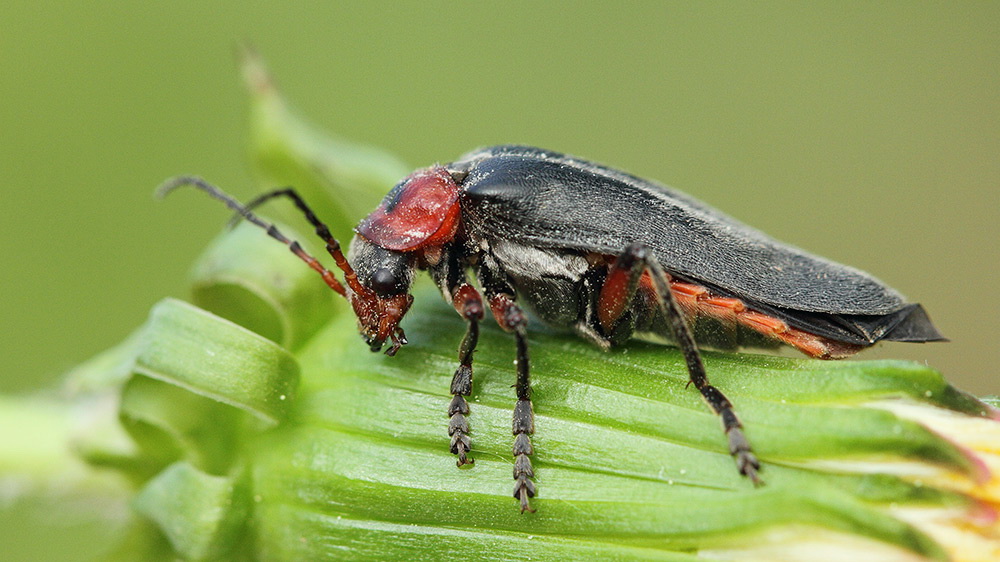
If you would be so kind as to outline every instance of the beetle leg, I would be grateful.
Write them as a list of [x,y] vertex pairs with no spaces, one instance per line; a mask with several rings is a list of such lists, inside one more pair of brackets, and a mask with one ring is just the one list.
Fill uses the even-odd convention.
[[715,387],[709,384],[703,363],[691,330],[678,302],[671,289],[669,276],[655,259],[649,256],[647,249],[642,244],[631,244],[617,260],[642,271],[648,268],[658,297],[656,301],[669,325],[677,344],[684,354],[691,383],[695,385],[714,412],[721,417],[725,433],[728,439],[729,451],[736,461],[740,473],[746,476],[757,486],[763,483],[758,474],[760,465],[743,431],[742,425],[735,413],[732,403]]
[[527,511],[534,512],[527,501],[536,494],[536,486],[532,480],[534,473],[529,456],[533,454],[533,447],[529,436],[534,433],[534,420],[533,409],[530,397],[531,392],[528,349],[527,344],[527,318],[523,311],[515,302],[511,294],[500,293],[490,296],[490,305],[497,322],[503,329],[514,333],[517,346],[516,362],[517,376],[515,387],[517,398],[512,418],[512,432],[515,437],[512,452],[514,459],[513,477],[516,481],[513,494],[520,502],[521,512]]
[[513,477],[515,481],[513,496],[520,501],[521,513],[526,511],[533,512],[528,499],[536,496],[537,489],[533,480],[534,472],[530,457],[533,453],[533,446],[529,437],[534,433],[534,415],[530,396],[531,392],[528,348],[527,343],[527,316],[515,301],[515,293],[506,280],[502,277],[503,273],[490,255],[484,255],[478,271],[479,277],[487,296],[493,316],[502,329],[514,334],[517,348],[516,361],[517,378],[514,386],[517,398],[512,418],[512,433],[514,437],[512,452],[514,459]]
[[601,330],[611,339],[622,319],[623,315],[634,300],[642,275],[646,269],[645,263],[640,256],[626,250],[609,268],[608,273],[601,286],[598,301],[597,319]]
[[460,364],[453,377],[450,390],[453,398],[448,407],[449,422],[448,431],[451,440],[450,451],[458,456],[457,466],[474,463],[474,459],[467,458],[471,443],[469,435],[469,427],[466,417],[471,412],[465,397],[470,395],[472,390],[472,358],[478,341],[479,323],[484,313],[481,297],[474,287],[464,282],[453,291],[452,300],[457,311],[468,323],[467,330],[459,349],[459,360]]

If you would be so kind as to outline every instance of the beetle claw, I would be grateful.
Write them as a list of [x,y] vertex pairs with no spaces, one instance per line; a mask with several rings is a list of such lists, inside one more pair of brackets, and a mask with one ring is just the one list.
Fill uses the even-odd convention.
[[408,342],[401,328],[397,327],[391,335],[392,344],[385,352],[385,354],[391,357],[395,355],[402,346],[407,344]]
[[530,506],[529,499],[530,498],[535,496],[536,490],[534,483],[530,481],[527,477],[520,477],[515,485],[513,496],[519,500],[520,504],[520,511],[522,514],[526,511],[533,514],[536,510]]
[[758,487],[764,484],[763,480],[759,476],[760,463],[756,456],[753,452],[745,435],[740,428],[735,427],[728,430],[729,446],[730,452],[735,460],[740,473],[750,479],[754,486]]

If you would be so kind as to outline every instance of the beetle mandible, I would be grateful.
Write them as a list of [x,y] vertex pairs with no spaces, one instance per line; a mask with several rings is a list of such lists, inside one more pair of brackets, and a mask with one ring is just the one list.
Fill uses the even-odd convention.
[[[413,301],[409,292],[415,270],[425,270],[467,324],[450,390],[448,435],[459,466],[472,463],[469,422],[473,356],[486,304],[502,329],[512,333],[516,342],[516,400],[513,412],[514,495],[522,511],[533,511],[528,500],[536,495],[530,437],[534,431],[527,338],[527,317],[517,301],[528,304],[540,320],[555,327],[568,328],[604,349],[623,343],[637,333],[650,333],[673,340],[684,354],[690,381],[720,418],[739,472],[760,485],[759,464],[730,401],[708,381],[697,344],[719,348],[792,346],[814,358],[841,359],[883,340],[919,342],[944,340],[919,304],[907,304],[899,293],[867,274],[787,246],[679,192],[632,175],[560,153],[530,147],[509,145],[478,149],[449,164],[417,170],[393,188],[375,211],[357,225],[348,255],[293,188],[269,192],[244,205],[198,177],[184,176],[168,181],[159,194],[189,183],[207,192],[287,246],[353,306],[361,334],[371,350],[394,355],[407,340],[399,324]],[[251,211],[261,203],[280,196],[291,199],[314,228],[344,276],[344,283],[298,245]],[[469,282],[471,270],[481,290]]]

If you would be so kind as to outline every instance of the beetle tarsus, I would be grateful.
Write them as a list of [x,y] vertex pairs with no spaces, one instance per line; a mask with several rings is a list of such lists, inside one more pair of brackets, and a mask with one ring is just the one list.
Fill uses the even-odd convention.
[[522,514],[526,511],[534,514],[536,510],[530,506],[529,499],[535,496],[536,490],[535,484],[526,476],[518,477],[514,489],[513,497],[519,500],[520,504],[520,511]]
[[[449,408],[450,417],[448,432],[451,437],[451,444],[450,449],[452,453],[458,456],[456,464],[460,467],[466,464],[473,464],[475,459],[470,459],[466,456],[471,447],[471,440],[469,436],[469,428],[467,420],[465,416],[468,412],[468,407],[461,396],[456,396],[456,398],[462,399],[458,409],[452,413],[452,407]],[[462,406],[464,406],[464,412],[460,411]],[[456,401],[454,399],[452,403],[454,405]]]
[[453,378],[451,389],[454,396],[448,407],[448,414],[450,418],[448,429],[448,433],[451,438],[450,451],[458,457],[456,464],[460,467],[466,464],[474,464],[474,459],[467,458],[467,454],[471,449],[471,442],[469,425],[466,417],[471,412],[465,396],[471,394],[472,380],[472,372],[471,365],[460,365]]
[[534,471],[529,455],[533,454],[533,447],[529,435],[534,432],[534,420],[533,411],[530,399],[519,399],[514,409],[512,427],[515,438],[512,450],[514,457],[513,477],[515,481],[513,496],[520,500],[521,514],[526,511],[535,512],[529,505],[528,498],[534,497],[536,493],[536,486],[530,478],[534,478]]

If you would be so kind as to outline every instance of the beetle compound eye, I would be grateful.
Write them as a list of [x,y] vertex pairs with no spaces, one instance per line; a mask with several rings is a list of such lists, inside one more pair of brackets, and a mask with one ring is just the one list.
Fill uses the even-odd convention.
[[387,298],[401,293],[401,284],[395,274],[390,269],[382,267],[378,269],[373,273],[370,284],[372,290],[380,297]]

